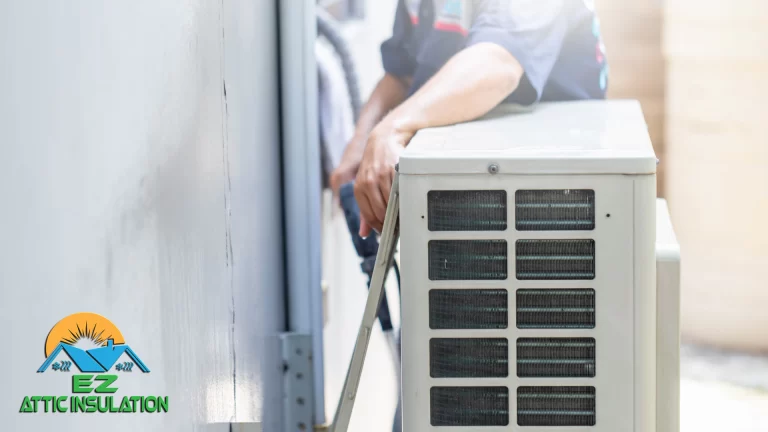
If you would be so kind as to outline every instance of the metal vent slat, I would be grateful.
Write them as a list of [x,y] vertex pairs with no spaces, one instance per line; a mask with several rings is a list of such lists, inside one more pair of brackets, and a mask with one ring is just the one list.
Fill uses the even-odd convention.
[[516,324],[519,329],[590,329],[595,327],[595,289],[521,289],[516,291]]
[[595,338],[519,338],[516,345],[517,351],[517,377],[595,377]]
[[431,329],[503,329],[508,327],[508,292],[503,289],[460,289],[440,290],[436,289],[429,292],[429,321]]
[[595,278],[595,240],[583,239],[569,239],[567,240],[517,240],[516,245],[516,265],[517,279],[522,280],[590,280]]
[[432,338],[430,342],[430,375],[434,378],[478,378],[507,377],[509,366],[509,344],[507,339],[503,338]]
[[596,404],[594,387],[519,387],[517,393],[517,422],[519,426],[594,426],[596,422]]
[[505,190],[463,190],[459,191],[428,191],[428,230],[433,231],[502,231],[507,229],[507,196]]
[[593,230],[595,226],[595,195],[593,190],[518,190],[515,195],[516,229],[520,231],[553,231],[576,230]]
[[429,280],[503,280],[507,278],[507,242],[503,240],[431,240],[428,247],[429,263]]
[[430,393],[430,417],[432,426],[507,426],[509,422],[509,391],[507,387],[432,387]]

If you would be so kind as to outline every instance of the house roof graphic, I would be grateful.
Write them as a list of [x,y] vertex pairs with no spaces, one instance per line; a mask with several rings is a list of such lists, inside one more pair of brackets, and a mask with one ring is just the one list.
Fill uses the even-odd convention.
[[110,370],[117,360],[124,354],[128,355],[139,368],[145,373],[150,372],[146,366],[128,345],[123,344],[119,345],[114,345],[112,339],[110,339],[107,346],[88,350],[87,353],[101,365],[106,370]]
[[147,373],[150,371],[134,351],[126,344],[115,345],[113,339],[108,339],[106,347],[95,348],[85,351],[70,345],[61,342],[37,371],[39,373],[44,372],[53,362],[62,351],[68,356],[81,372],[88,373],[101,373],[109,371],[123,354],[128,355],[142,372]]

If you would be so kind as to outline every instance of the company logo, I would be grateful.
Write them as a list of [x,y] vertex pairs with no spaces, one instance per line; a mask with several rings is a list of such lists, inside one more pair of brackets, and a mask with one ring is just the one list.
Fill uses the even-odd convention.
[[45,360],[38,369],[37,373],[71,373],[72,396],[25,396],[20,409],[20,413],[63,413],[67,412],[76,413],[143,413],[168,412],[168,396],[113,396],[119,390],[116,383],[119,377],[135,372],[150,373],[149,369],[136,352],[128,345],[119,329],[108,319],[100,315],[92,313],[77,313],[66,317],[54,325],[45,341]]

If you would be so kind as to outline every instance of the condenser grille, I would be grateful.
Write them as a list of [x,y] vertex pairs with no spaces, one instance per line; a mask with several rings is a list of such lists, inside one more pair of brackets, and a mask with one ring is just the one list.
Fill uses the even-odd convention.
[[431,240],[428,248],[429,260],[429,267],[428,271],[430,280],[502,280],[507,278],[507,242],[503,240]]
[[430,375],[434,378],[478,378],[507,377],[509,364],[509,348],[508,340],[504,338],[435,338],[430,340]]
[[507,229],[507,203],[506,190],[464,190],[460,191],[428,191],[428,230],[433,231],[502,231]]
[[595,327],[595,289],[519,289],[516,294],[516,326],[521,329],[590,329]]
[[519,338],[517,342],[517,377],[595,377],[595,339],[591,338]]
[[517,240],[516,245],[516,265],[517,279],[522,280],[589,280],[595,278],[595,240]]
[[435,289],[429,292],[429,321],[431,329],[503,329],[508,327],[508,292],[503,289],[462,289],[440,290]]
[[509,424],[509,390],[505,387],[432,387],[430,393],[430,417],[432,426],[505,426]]
[[517,411],[518,425],[523,426],[594,426],[596,422],[595,387],[520,387],[517,391]]
[[515,195],[516,229],[520,231],[551,231],[574,230],[591,230],[595,228],[595,195],[593,190],[518,190]]

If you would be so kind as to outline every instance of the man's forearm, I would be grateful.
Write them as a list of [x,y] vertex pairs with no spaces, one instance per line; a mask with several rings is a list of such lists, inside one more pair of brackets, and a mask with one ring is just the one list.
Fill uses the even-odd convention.
[[489,112],[516,89],[523,75],[523,69],[517,60],[505,49],[497,45],[489,43],[481,43],[470,47],[460,52],[453,57],[418,91],[386,116],[382,122],[393,129],[411,134],[423,128],[441,126],[473,120]]
[[355,135],[360,140],[352,140],[360,142],[364,145],[368,135],[374,128],[389,112],[400,104],[406,99],[407,91],[406,83],[394,76],[386,73],[376,86],[369,99],[362,109],[355,128]]

